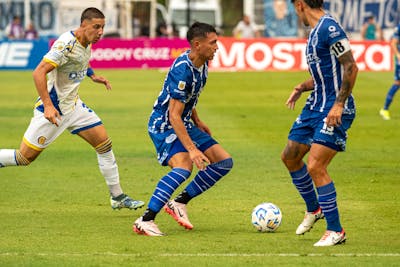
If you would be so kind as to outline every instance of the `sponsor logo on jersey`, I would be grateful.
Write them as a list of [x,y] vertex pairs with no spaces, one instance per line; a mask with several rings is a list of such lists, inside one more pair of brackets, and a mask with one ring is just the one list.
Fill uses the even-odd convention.
[[69,80],[83,80],[86,74],[86,70],[82,70],[84,71],[72,72],[70,72],[69,75]]
[[329,35],[330,38],[334,38],[340,35],[340,31],[338,31],[336,27],[332,25],[328,27],[328,31],[331,32]]
[[170,143],[175,142],[173,141],[177,138],[176,134],[172,133],[174,134],[169,135],[165,140],[166,143]]

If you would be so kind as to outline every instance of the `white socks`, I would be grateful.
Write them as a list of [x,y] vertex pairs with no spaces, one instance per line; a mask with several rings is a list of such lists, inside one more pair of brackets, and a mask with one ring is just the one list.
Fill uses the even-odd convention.
[[97,153],[97,155],[99,166],[100,171],[104,177],[107,185],[108,185],[111,194],[113,198],[114,197],[121,195],[123,193],[119,182],[119,176],[118,167],[112,150],[109,151],[101,154]]

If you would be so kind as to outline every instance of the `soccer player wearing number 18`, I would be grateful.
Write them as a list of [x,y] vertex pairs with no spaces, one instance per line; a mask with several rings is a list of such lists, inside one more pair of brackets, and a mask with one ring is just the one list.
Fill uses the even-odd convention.
[[[307,100],[301,114],[297,118],[290,131],[287,144],[281,156],[283,162],[289,171],[296,188],[305,202],[307,210],[304,219],[297,229],[296,234],[303,234],[311,229],[316,221],[325,217],[327,224],[326,232],[314,246],[331,246],[345,242],[346,238],[345,232],[340,222],[336,198],[336,190],[333,182],[327,171],[327,167],[337,153],[345,150],[347,133],[355,117],[355,103],[351,94],[356,78],[358,69],[354,60],[348,39],[344,31],[337,21],[322,9],[323,0],[291,0],[300,19],[307,26],[311,26],[311,30],[306,47],[306,55],[311,77],[294,88],[286,103],[290,109],[294,109],[295,103],[304,91],[312,91]],[[308,152],[307,164],[302,160]]]
[[111,207],[115,209],[125,208],[136,209],[144,205],[143,201],[133,200],[122,191],[119,181],[118,167],[113,153],[111,140],[108,136],[105,127],[95,112],[87,107],[78,96],[79,85],[85,76],[89,76],[93,82],[104,84],[109,91],[111,86],[109,81],[103,77],[96,75],[88,65],[91,53],[91,44],[97,42],[103,34],[105,23],[105,15],[96,8],[86,8],[81,15],[81,24],[78,29],[64,33],[58,38],[33,72],[33,77],[39,97],[36,103],[33,117],[28,128],[25,133],[19,149],[0,149],[0,167],[13,166],[26,166],[36,159],[42,151],[46,148],[60,135],[66,130],[81,137],[95,149],[100,170],[109,188]]

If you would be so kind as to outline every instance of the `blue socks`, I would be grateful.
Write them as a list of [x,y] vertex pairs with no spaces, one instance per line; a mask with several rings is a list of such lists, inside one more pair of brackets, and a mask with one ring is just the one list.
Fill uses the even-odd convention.
[[395,84],[393,84],[391,88],[390,88],[388,93],[387,94],[384,106],[385,111],[386,110],[388,110],[390,105],[392,101],[394,96],[399,88],[399,86]]
[[220,179],[224,176],[231,170],[233,166],[233,162],[232,158],[228,158],[219,162],[214,163],[207,166],[205,170],[199,171],[195,177],[188,185],[185,190],[191,198],[199,195],[211,187]]
[[305,163],[302,168],[299,170],[294,172],[290,172],[291,178],[292,176],[292,181],[298,191],[304,200],[306,204],[307,207],[307,211],[310,212],[316,211],[319,207],[318,199],[317,198],[312,179],[307,170],[307,167]]
[[318,196],[318,200],[321,207],[323,213],[324,213],[327,224],[327,230],[338,232],[342,231],[342,227],[340,223],[339,214],[337,206],[336,197],[336,190],[332,181],[331,183],[317,188]]
[[327,224],[327,230],[338,232],[340,232],[342,229],[340,222],[336,199],[336,190],[333,182],[323,186],[317,188],[318,198],[314,188],[313,182],[311,177],[307,171],[307,167],[305,163],[304,166],[299,170],[294,172],[290,172],[292,179],[293,183],[296,187],[306,204],[308,212],[312,212],[317,210],[320,206],[325,216]]
[[179,168],[174,168],[158,182],[157,186],[149,202],[148,207],[151,210],[157,214],[162,208],[169,200],[174,191],[190,176],[191,172],[185,169]]
[[[164,205],[168,202],[174,192],[191,174],[191,172],[185,169],[179,168],[174,168],[158,182],[157,186],[149,202],[148,207],[152,214],[152,217],[161,210]],[[216,183],[221,178],[227,174],[231,169],[233,165],[233,161],[231,157],[222,161],[208,165],[206,169],[198,172],[198,173],[188,185],[185,190],[189,197],[192,198],[200,194],[208,189]]]

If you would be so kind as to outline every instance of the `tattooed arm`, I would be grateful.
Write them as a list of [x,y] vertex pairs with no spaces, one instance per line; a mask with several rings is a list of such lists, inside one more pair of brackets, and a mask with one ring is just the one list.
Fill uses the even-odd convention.
[[339,62],[340,62],[344,69],[342,84],[338,95],[334,104],[326,118],[326,122],[328,126],[338,126],[341,124],[341,120],[343,109],[345,102],[350,95],[354,86],[357,76],[358,68],[354,59],[351,51],[348,51],[338,58]]

